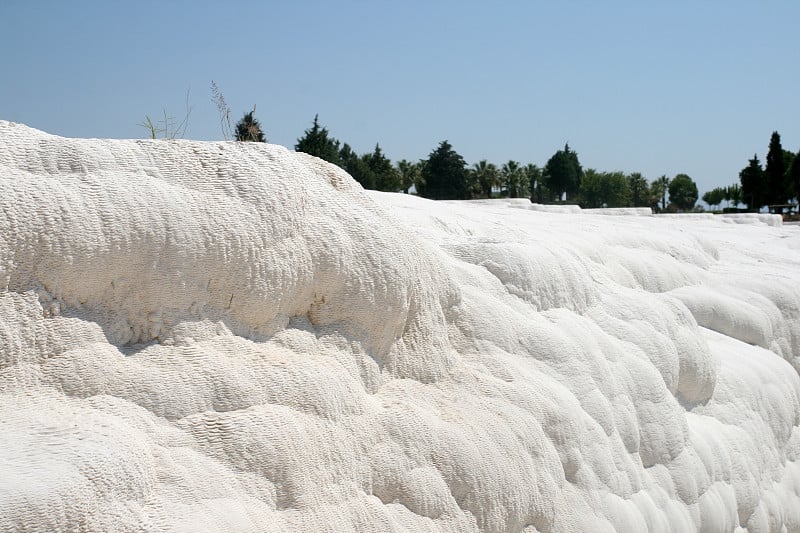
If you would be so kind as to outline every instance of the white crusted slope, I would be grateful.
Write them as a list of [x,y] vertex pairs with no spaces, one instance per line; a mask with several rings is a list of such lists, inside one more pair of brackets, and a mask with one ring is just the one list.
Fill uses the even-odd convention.
[[757,219],[725,220],[545,212],[508,202],[431,202],[403,195],[366,193],[344,172],[314,158],[264,144],[62,139],[9,122],[0,122],[0,487],[0,531],[564,531],[800,531],[800,231],[793,227],[772,227]]

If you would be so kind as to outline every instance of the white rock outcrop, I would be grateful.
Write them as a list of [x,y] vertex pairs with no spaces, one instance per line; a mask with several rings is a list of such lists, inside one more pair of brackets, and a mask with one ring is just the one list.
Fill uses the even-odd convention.
[[512,201],[434,202],[398,194],[366,193],[343,171],[307,155],[260,143],[66,139],[7,122],[0,126],[0,531],[593,531],[800,531],[800,230],[763,217],[655,217],[638,210],[602,212],[559,210]]

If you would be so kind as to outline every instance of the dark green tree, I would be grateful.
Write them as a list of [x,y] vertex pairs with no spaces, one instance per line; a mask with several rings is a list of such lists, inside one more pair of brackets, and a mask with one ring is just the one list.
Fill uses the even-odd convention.
[[378,144],[376,144],[374,151],[370,154],[365,155],[364,158],[370,171],[374,177],[376,190],[388,192],[396,192],[401,189],[400,176],[388,158],[386,158]]
[[615,207],[626,207],[630,200],[630,193],[628,181],[622,172],[599,172],[594,169],[587,169],[583,175],[578,201],[581,207],[588,208]]
[[756,153],[753,158],[749,160],[748,166],[741,170],[739,174],[740,182],[741,186],[742,200],[747,205],[749,210],[754,211],[759,211],[761,207],[767,203],[766,198],[766,191],[765,174]]
[[787,189],[787,185],[785,181],[786,173],[786,161],[784,157],[784,151],[781,145],[780,136],[776,130],[771,135],[768,154],[767,154],[765,171],[767,188],[766,199],[770,205],[785,204],[788,198]]
[[685,174],[677,174],[670,182],[668,188],[670,203],[675,206],[678,210],[685,211],[691,211],[694,207],[698,198],[698,189],[691,177]]
[[436,199],[468,199],[466,164],[462,156],[455,151],[447,140],[443,140],[429,155],[423,166],[422,175],[422,183],[420,183],[419,194],[427,198]]
[[797,199],[800,203],[800,151],[799,151],[794,157],[788,171],[788,181],[792,188],[793,197]]
[[601,173],[593,168],[589,168],[584,171],[581,183],[579,197],[579,205],[584,208],[593,208],[602,207],[601,197],[602,181]]
[[295,146],[295,150],[299,152],[303,152],[340,166],[346,170],[340,156],[340,145],[339,141],[332,137],[330,137],[327,129],[319,125],[318,115],[315,115],[312,127],[304,131],[303,137],[299,138]]
[[268,142],[262,130],[259,121],[254,117],[255,109],[255,105],[253,110],[245,114],[237,123],[235,129],[235,140],[239,141],[256,142]]
[[635,172],[627,176],[628,186],[630,194],[630,206],[635,207],[650,207],[650,189],[647,181],[640,172]]
[[578,159],[577,153],[571,150],[567,143],[564,149],[558,151],[550,158],[545,166],[544,173],[544,179],[547,189],[553,194],[556,201],[560,201],[563,195],[565,200],[568,200],[578,193],[583,172]]
[[355,180],[361,184],[364,189],[376,189],[376,178],[369,165],[365,157],[359,157],[346,142],[342,147],[339,154],[342,168],[352,176]]

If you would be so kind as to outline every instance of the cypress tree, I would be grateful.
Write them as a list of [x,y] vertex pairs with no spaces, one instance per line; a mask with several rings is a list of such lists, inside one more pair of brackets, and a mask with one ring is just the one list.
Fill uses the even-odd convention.
[[388,192],[396,192],[401,189],[400,176],[388,158],[383,153],[379,145],[377,143],[372,154],[365,156],[366,161],[369,168],[375,178],[375,186],[376,190]]
[[793,190],[790,191],[800,204],[800,151],[797,152],[788,171],[788,181]]
[[329,133],[327,129],[320,126],[318,119],[318,115],[315,115],[312,127],[304,131],[304,136],[298,139],[294,149],[299,152],[304,152],[344,168],[340,155],[339,141],[332,137],[329,137]]
[[768,203],[773,205],[786,203],[788,196],[785,180],[786,172],[786,163],[784,157],[784,152],[781,146],[780,136],[776,130],[772,134],[766,161],[766,183],[767,187],[766,200]]
[[428,159],[423,165],[421,182],[419,188],[419,194],[424,197],[435,199],[468,199],[466,164],[462,156],[455,151],[447,140],[443,140],[435,150],[431,152]]
[[756,153],[753,158],[749,160],[749,165],[740,171],[739,175],[741,186],[742,201],[747,205],[749,210],[754,211],[759,211],[762,206],[766,204],[765,193],[765,174]]

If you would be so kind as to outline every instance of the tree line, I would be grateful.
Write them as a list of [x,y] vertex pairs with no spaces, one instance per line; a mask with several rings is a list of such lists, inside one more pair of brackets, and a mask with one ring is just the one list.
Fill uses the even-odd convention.
[[796,153],[783,149],[779,133],[775,130],[771,136],[766,161],[766,167],[763,168],[756,154],[748,161],[748,165],[741,170],[739,175],[741,194],[741,200],[752,210],[759,210],[765,206],[772,206],[774,211],[782,212],[792,199],[799,199],[800,193],[800,150]]
[[763,167],[756,153],[739,174],[739,182],[726,187],[719,187],[705,193],[701,198],[712,207],[721,205],[722,201],[727,201],[729,207],[744,203],[750,211],[759,211],[765,206],[780,214],[787,208],[797,206],[790,201],[797,200],[800,193],[800,151],[796,154],[782,148],[779,132],[775,131],[771,135],[767,155],[766,168]]
[[417,161],[400,160],[395,165],[388,159],[378,143],[373,151],[358,156],[347,143],[342,143],[331,135],[319,122],[319,117],[315,116],[311,127],[296,141],[295,150],[313,155],[343,168],[366,189],[409,193],[412,188],[421,196],[433,199],[473,199],[497,197],[526,198],[538,203],[576,203],[586,208],[605,207],[649,207],[657,211],[688,210],[695,205],[698,195],[696,184],[687,174],[680,174],[671,179],[663,175],[650,183],[641,173],[603,172],[592,169],[583,170],[576,152],[567,145],[552,156],[542,168],[534,163],[523,164],[512,159],[500,165],[483,160],[469,166],[448,141],[444,140],[424,159]]
[[[334,138],[315,116],[312,124],[297,141],[295,150],[313,155],[343,168],[366,189],[409,193],[412,188],[421,196],[433,199],[472,199],[497,197],[528,198],[535,203],[575,203],[584,208],[617,207],[648,207],[657,212],[689,211],[695,208],[698,198],[698,189],[693,179],[682,172],[670,179],[665,174],[650,182],[639,172],[630,173],[601,171],[591,168],[584,170],[575,151],[567,144],[551,156],[543,167],[510,160],[500,166],[482,159],[470,167],[447,140],[442,141],[425,159],[416,161],[400,160],[394,165],[377,143],[371,152],[358,155],[350,145]],[[702,199],[713,208],[726,201],[729,207],[737,208],[742,202],[751,210],[759,211],[763,206],[786,206],[800,191],[800,151],[797,155],[782,148],[778,132],[773,132],[769,146],[766,169],[762,167],[756,154],[739,174],[739,183],[714,189],[703,194]],[[235,139],[240,140],[266,141],[257,122],[250,111],[237,123]]]

